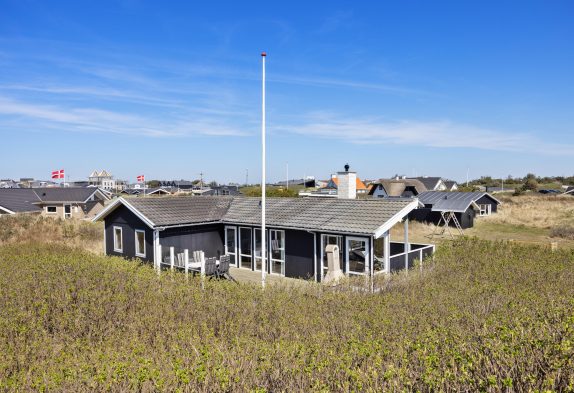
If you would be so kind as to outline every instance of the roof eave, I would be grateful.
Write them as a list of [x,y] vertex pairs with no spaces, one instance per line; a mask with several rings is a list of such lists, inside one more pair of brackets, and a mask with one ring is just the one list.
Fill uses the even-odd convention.
[[149,227],[155,230],[156,225],[137,209],[130,204],[123,198],[119,198],[103,210],[92,219],[92,222],[96,222],[103,219],[121,205],[125,206],[127,208],[133,213]]
[[374,238],[379,238],[382,236],[396,224],[399,222],[413,210],[417,209],[421,204],[419,200],[416,198],[404,207],[377,229],[375,231],[373,234]]

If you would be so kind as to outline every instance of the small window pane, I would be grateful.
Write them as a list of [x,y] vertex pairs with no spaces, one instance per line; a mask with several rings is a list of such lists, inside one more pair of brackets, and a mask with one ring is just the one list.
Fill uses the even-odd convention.
[[366,269],[366,241],[349,239],[347,244],[349,248],[348,253],[349,273],[365,273]]
[[117,227],[115,228],[114,229],[114,249],[117,251],[122,252],[123,250],[122,233],[122,229]]
[[136,255],[141,256],[145,256],[145,232],[141,231],[136,231]]

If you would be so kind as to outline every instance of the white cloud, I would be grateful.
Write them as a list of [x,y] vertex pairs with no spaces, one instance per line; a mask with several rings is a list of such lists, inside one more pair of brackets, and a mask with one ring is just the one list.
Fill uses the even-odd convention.
[[443,148],[472,148],[490,150],[521,152],[533,152],[554,155],[574,155],[574,145],[565,143],[551,143],[529,133],[517,133],[497,130],[459,123],[448,120],[430,121],[417,121],[411,120],[389,121],[371,117],[359,118],[343,118],[337,115],[322,112],[308,115],[305,122],[301,124],[277,126],[275,130],[292,132],[303,135],[340,140],[356,144],[388,144],[420,146]]
[[51,105],[41,105],[13,100],[5,97],[0,97],[0,114],[4,115],[0,120],[0,130],[12,130],[19,129],[24,130],[32,128],[58,129],[73,132],[116,133],[120,134],[156,137],[171,137],[197,135],[218,136],[246,136],[250,133],[224,120],[179,114],[170,116],[153,116],[137,115],[94,108],[85,108]]

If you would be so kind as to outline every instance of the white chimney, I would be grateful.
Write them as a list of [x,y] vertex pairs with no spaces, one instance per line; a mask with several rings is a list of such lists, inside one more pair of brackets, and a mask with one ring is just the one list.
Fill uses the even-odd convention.
[[356,172],[349,171],[349,165],[347,164],[344,172],[337,172],[338,184],[337,197],[344,199],[356,199],[357,192],[356,191]]

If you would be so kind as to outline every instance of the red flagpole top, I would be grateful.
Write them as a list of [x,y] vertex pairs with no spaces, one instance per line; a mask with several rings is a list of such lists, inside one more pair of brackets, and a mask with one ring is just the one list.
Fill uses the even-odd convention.
[[266,57],[266,52],[262,52],[261,55],[262,57]]

